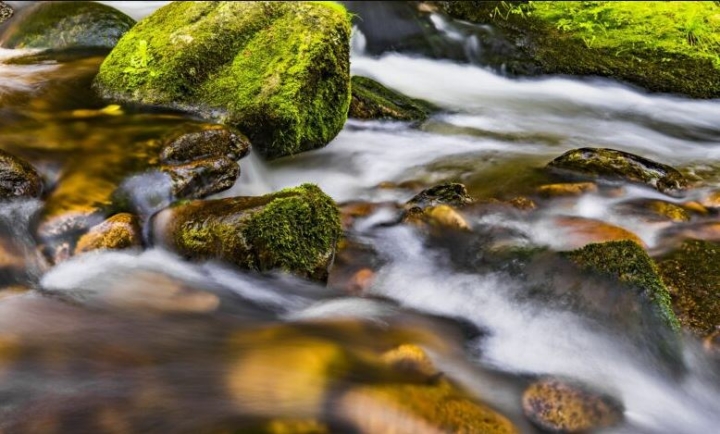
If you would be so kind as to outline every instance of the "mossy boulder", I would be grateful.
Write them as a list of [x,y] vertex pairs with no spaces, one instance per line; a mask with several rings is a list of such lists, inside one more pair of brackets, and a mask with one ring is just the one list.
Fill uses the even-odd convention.
[[7,48],[32,48],[63,49],[85,47],[112,49],[123,34],[129,30],[135,23],[133,19],[121,12],[109,6],[94,2],[77,2],[39,2],[20,11],[4,30],[0,36],[0,47]]
[[679,322],[672,309],[670,296],[667,288],[660,277],[658,269],[654,262],[638,244],[632,241],[624,240],[590,244],[582,248],[564,253],[566,257],[586,271],[610,277],[635,289],[642,298],[651,305],[654,312],[664,325],[673,330],[679,330]]
[[7,152],[0,150],[0,199],[10,199],[20,197],[38,197],[42,193],[43,187],[43,183],[42,179],[34,167],[25,161]]
[[172,2],[141,21],[123,37],[101,66],[94,84],[102,96],[115,100],[186,109],[237,127],[248,136],[258,152],[270,159],[323,147],[338,134],[345,122],[350,101],[349,48],[350,27],[348,14],[340,4],[328,2]]
[[120,213],[111,217],[100,224],[93,227],[79,239],[75,248],[75,254],[97,250],[117,250],[138,247],[142,247],[142,239],[139,221],[137,217],[131,214],[125,213]]
[[520,74],[564,74],[586,76],[600,76],[625,81],[655,92],[678,93],[697,98],[716,98],[720,96],[720,60],[717,49],[720,21],[717,14],[718,8],[714,2],[579,2],[495,2],[472,1],[462,2],[445,1],[438,2],[444,11],[452,17],[477,23],[493,25],[498,31],[496,46],[502,47],[508,43],[517,49],[504,59],[508,72]]
[[220,259],[244,268],[262,271],[281,269],[304,277],[324,280],[333,258],[337,242],[341,233],[339,214],[334,201],[313,184],[305,184],[298,187],[287,189],[261,197],[239,197],[182,203],[161,212],[153,221],[155,240],[187,257],[197,259]]
[[659,259],[658,266],[663,279],[669,290],[673,306],[680,322],[684,327],[700,337],[710,335],[720,324],[720,244],[701,240],[685,240],[679,248]]
[[523,393],[522,404],[525,415],[534,423],[543,429],[552,432],[584,432],[612,426],[617,424],[623,419],[622,407],[618,401],[606,395],[592,391],[588,387],[571,382],[553,378],[545,378],[531,384]]
[[0,2],[0,24],[12,17],[14,13],[14,10],[8,5],[3,2]]
[[366,120],[424,121],[436,108],[430,104],[424,101],[410,98],[386,87],[376,81],[366,77],[358,76],[353,76],[351,81],[352,95],[348,116],[352,118]]
[[645,184],[665,193],[674,194],[688,187],[688,181],[680,172],[670,166],[629,153],[612,149],[602,148],[581,148],[571,150],[556,158],[547,164],[546,168],[552,172],[561,175],[593,179],[600,178]]

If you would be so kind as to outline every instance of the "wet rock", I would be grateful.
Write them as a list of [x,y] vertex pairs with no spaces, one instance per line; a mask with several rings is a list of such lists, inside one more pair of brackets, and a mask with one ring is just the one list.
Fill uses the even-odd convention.
[[207,158],[184,164],[162,166],[161,171],[170,175],[172,182],[172,192],[175,197],[189,199],[201,198],[227,189],[233,186],[240,173],[239,165],[233,160],[227,157],[221,156],[212,158]]
[[578,183],[569,183],[549,184],[538,187],[536,192],[541,196],[547,198],[570,196],[578,196],[590,192],[597,192],[598,190],[596,184],[591,182],[582,182]]
[[213,157],[219,157],[223,156],[234,160],[238,160],[246,156],[250,151],[250,142],[243,134],[227,126],[211,124],[199,125],[193,125],[176,129],[166,138],[160,154],[160,161],[164,164],[175,164]]
[[720,358],[720,328],[717,328],[714,332],[707,336],[703,341],[703,348],[710,354]]
[[720,208],[720,190],[716,190],[711,192],[707,195],[700,201],[701,205],[707,208],[711,208],[715,209]]
[[601,178],[646,184],[664,193],[675,193],[688,187],[688,182],[680,172],[669,166],[626,152],[603,148],[581,148],[569,151],[547,164],[546,168],[557,174],[588,178]]
[[552,220],[552,224],[555,225],[555,230],[561,232],[558,238],[562,243],[564,249],[574,249],[579,248],[591,243],[598,243],[610,241],[628,240],[644,246],[642,240],[635,234],[623,228],[605,222],[600,220],[577,217],[557,217]]
[[37,197],[41,195],[43,188],[43,183],[40,176],[33,166],[21,159],[7,152],[0,150],[0,199],[11,199],[21,197]]
[[462,230],[467,231],[471,230],[470,226],[462,215],[452,207],[447,205],[443,204],[431,207],[424,210],[424,214],[427,216],[430,224],[442,227]]
[[429,103],[419,100],[410,98],[398,92],[389,89],[376,81],[366,77],[358,76],[353,76],[351,82],[352,96],[348,116],[355,119],[374,120],[423,121],[436,109]]
[[287,189],[261,197],[239,197],[215,200],[182,203],[161,212],[154,220],[154,237],[158,243],[169,247],[185,256],[196,259],[221,259],[241,267],[261,271],[279,269],[312,279],[325,280],[334,255],[341,229],[338,211],[333,201],[315,185],[305,184],[299,187]]
[[658,260],[658,266],[662,277],[669,290],[672,304],[681,325],[688,330],[701,337],[708,335],[720,327],[720,244],[701,240],[686,240],[674,251],[664,256]]
[[583,270],[613,278],[635,289],[641,298],[649,304],[657,317],[667,327],[672,330],[679,330],[680,324],[671,306],[671,298],[667,288],[660,277],[657,266],[642,248],[633,241],[627,240],[623,241],[612,241],[587,245],[581,249],[571,251],[563,254]]
[[423,349],[416,345],[412,344],[404,344],[383,354],[381,358],[384,363],[386,363],[396,370],[417,373],[428,378],[436,376],[440,373],[434,365]]
[[473,198],[469,196],[466,188],[463,184],[455,183],[443,183],[424,190],[409,200],[405,205],[406,209],[417,207],[423,209],[429,207],[444,204],[459,207],[469,204],[473,202]]
[[120,213],[111,217],[100,224],[93,227],[85,234],[79,238],[74,251],[75,254],[103,249],[117,250],[138,247],[142,247],[142,237],[138,218],[132,214],[124,213]]
[[610,397],[590,390],[586,387],[569,382],[553,378],[547,378],[535,382],[528,387],[523,394],[522,403],[524,413],[531,421],[543,429],[553,432],[584,432],[612,426],[618,424],[623,418],[622,407],[616,400]]
[[647,4],[643,16],[639,16],[631,5],[620,2],[594,3],[470,1],[466,2],[445,1],[438,2],[444,12],[454,18],[492,27],[491,39],[495,44],[483,44],[484,51],[504,53],[496,63],[505,62],[509,73],[528,75],[554,74],[607,77],[632,83],[654,92],[680,93],[697,98],[717,98],[720,94],[720,76],[716,65],[707,56],[705,42],[700,42],[691,30],[667,31],[669,24],[691,20],[698,23],[700,31],[714,32],[716,8],[712,3],[696,4],[668,5],[656,2]]
[[135,23],[133,19],[119,11],[109,6],[94,2],[78,2],[39,2],[21,10],[0,35],[0,47],[7,48],[36,48],[63,49],[85,47],[94,47],[110,49],[116,45],[118,41]]
[[342,5],[319,2],[173,2],[159,9],[130,30],[105,60],[95,80],[95,87],[103,96],[114,100],[184,109],[240,127],[259,153],[270,159],[323,147],[337,135],[344,125],[350,101],[349,48],[350,27],[348,14]]
[[483,433],[494,434],[519,432],[512,422],[499,413],[484,405],[470,399],[445,380],[433,385],[420,385],[404,384],[357,387],[344,394],[339,403],[339,413],[357,432],[366,433],[392,432],[435,433],[449,432],[460,433]]
[[336,257],[328,278],[328,287],[332,288],[345,293],[356,295],[362,295],[372,284],[375,277],[375,273],[382,264],[382,260],[371,244],[364,243],[354,239],[347,235],[338,242]]
[[8,5],[3,2],[0,2],[0,24],[12,17],[14,13],[14,10]]
[[690,213],[684,208],[669,202],[657,200],[638,200],[624,203],[615,207],[615,209],[627,215],[637,218],[641,218],[648,223],[663,222],[685,222],[691,219]]

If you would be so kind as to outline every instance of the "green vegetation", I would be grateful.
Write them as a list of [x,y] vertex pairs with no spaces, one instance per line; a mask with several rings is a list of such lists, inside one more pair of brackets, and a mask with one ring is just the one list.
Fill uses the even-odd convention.
[[469,1],[465,2],[441,2],[445,11],[453,17],[497,26],[506,39],[517,47],[514,57],[507,60],[516,72],[526,74],[559,74],[603,76],[626,81],[656,92],[680,93],[697,98],[720,98],[720,6],[713,2],[616,2],[612,1],[558,2],[489,2]]
[[327,2],[172,2],[140,22],[125,35],[101,66],[95,85],[106,98],[187,109],[235,126],[245,133],[259,152],[268,158],[275,158],[325,146],[343,127],[350,102],[349,41],[350,31],[349,16],[342,5]]
[[672,309],[668,290],[660,278],[658,268],[642,247],[632,241],[625,240],[591,244],[579,249],[563,254],[584,270],[613,278],[636,289],[645,300],[649,301],[661,320],[673,330],[679,330],[679,323]]

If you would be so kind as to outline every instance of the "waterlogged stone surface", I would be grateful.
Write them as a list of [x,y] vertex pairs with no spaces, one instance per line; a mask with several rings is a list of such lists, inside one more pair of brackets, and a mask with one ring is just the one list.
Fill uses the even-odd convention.
[[358,76],[353,76],[351,81],[352,85],[352,97],[348,116],[352,118],[367,120],[421,121],[426,119],[435,109],[430,103],[410,98],[386,87],[376,81],[366,77]]
[[43,182],[41,177],[34,167],[27,162],[7,152],[0,150],[0,200],[22,197],[39,197],[43,190]]

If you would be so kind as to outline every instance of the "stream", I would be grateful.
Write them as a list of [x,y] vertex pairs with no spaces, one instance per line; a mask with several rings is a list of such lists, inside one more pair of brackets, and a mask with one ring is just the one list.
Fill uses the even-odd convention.
[[[238,270],[218,262],[189,262],[164,249],[92,252],[49,268],[32,233],[42,204],[38,199],[0,203],[0,234],[23,259],[22,271],[0,272],[1,286],[15,289],[0,299],[0,432],[56,433],[125,432],[209,432],[215,426],[247,427],[276,418],[304,420],[315,416],[323,404],[342,414],[344,401],[317,403],[322,393],[395,380],[375,377],[361,366],[348,375],[319,374],[313,357],[329,352],[353,359],[379,345],[409,342],[423,346],[439,369],[469,392],[513,421],[521,432],[541,432],[524,418],[518,401],[528,379],[549,375],[571,378],[612,395],[623,403],[625,421],[602,432],[625,433],[713,433],[720,427],[720,368],[693,336],[681,339],[682,372],[669,374],[667,364],[650,350],[656,342],[637,342],[553,299],[525,297],[535,283],[503,270],[466,267],[474,239],[458,237],[434,242],[410,226],[394,224],[399,206],[418,193],[411,185],[429,186],[448,181],[464,183],[473,198],[507,200],[528,194],[547,181],[538,169],[567,150],[591,146],[624,150],[667,164],[702,183],[686,197],[674,198],[642,186],[621,186],[620,192],[592,191],[577,197],[553,199],[532,214],[499,209],[464,215],[471,227],[497,241],[562,250],[577,248],[576,241],[559,220],[570,218],[595,219],[636,233],[652,256],[667,251],[679,235],[664,221],[654,222],[626,210],[641,201],[688,202],[720,187],[720,101],[654,94],[606,79],[506,77],[477,64],[390,52],[379,56],[366,53],[366,36],[356,27],[350,56],[352,73],[369,77],[406,95],[436,104],[442,110],[421,124],[351,120],[326,148],[268,162],[252,153],[240,161],[241,175],[233,187],[212,197],[254,196],[305,183],[315,183],[341,206],[357,202],[374,204],[371,212],[353,220],[348,230],[353,240],[372,249],[377,259],[372,282],[359,297],[342,290],[332,274],[327,288],[283,274],[259,274]],[[8,64],[3,62],[32,52],[0,49],[0,147],[31,161],[53,185],[69,166],[91,167],[93,158],[110,166],[131,141],[195,119],[183,113],[127,108],[117,116],[97,115],[107,104],[93,96],[89,83],[103,58],[90,56],[58,63]],[[167,2],[111,2],[104,2],[139,18]],[[434,21],[447,38],[463,41],[462,26],[439,16]],[[332,432],[350,429],[339,423]]]

